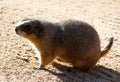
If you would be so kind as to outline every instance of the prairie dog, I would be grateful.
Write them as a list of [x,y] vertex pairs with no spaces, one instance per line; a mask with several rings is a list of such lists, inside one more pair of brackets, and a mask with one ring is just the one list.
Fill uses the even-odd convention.
[[26,19],[22,20],[16,25],[15,30],[16,34],[17,34],[27,39],[35,46],[37,53],[36,58],[37,56],[40,62],[40,68],[43,67],[43,68],[54,60],[56,57],[60,59],[61,61],[72,64],[73,66],[78,68],[82,71],[85,71],[90,69],[94,67],[99,59],[105,55],[110,49],[112,45],[113,41],[113,37],[111,37],[109,43],[105,48],[106,49],[102,50],[100,48],[100,42],[98,34],[94,28],[88,24],[87,23],[76,20],[69,19],[69,20],[62,21],[55,23],[56,22],[51,22],[40,20],[28,19]]

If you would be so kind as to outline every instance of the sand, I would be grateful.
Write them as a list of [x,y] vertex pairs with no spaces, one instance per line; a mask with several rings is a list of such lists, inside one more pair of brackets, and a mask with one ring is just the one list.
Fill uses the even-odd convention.
[[[120,1],[118,0],[0,0],[0,82],[120,82],[120,37],[119,39],[120,33]],[[101,43],[101,49],[103,49],[108,43],[108,41],[109,37],[113,36],[114,38],[114,42],[112,48],[109,53],[98,61],[98,66],[94,69],[93,69],[88,72],[81,72],[77,69],[69,67],[68,65],[60,62],[54,65],[55,66],[49,65],[48,70],[35,70],[33,69],[35,61],[36,60],[32,60],[32,59],[35,55],[33,50],[26,39],[16,35],[14,31],[16,23],[23,18],[29,18],[42,19],[55,22],[57,21],[69,19],[75,19],[87,22],[88,23],[93,26],[97,31],[100,37]],[[18,56],[23,57],[27,59],[29,58],[31,62],[27,62],[22,60],[18,58]]]

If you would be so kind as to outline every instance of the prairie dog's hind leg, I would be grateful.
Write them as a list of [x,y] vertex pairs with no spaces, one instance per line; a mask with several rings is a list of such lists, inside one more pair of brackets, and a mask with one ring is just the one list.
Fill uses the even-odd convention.
[[90,68],[91,67],[87,66],[85,61],[76,61],[73,66],[78,68],[79,69],[81,70],[79,71],[87,72]]

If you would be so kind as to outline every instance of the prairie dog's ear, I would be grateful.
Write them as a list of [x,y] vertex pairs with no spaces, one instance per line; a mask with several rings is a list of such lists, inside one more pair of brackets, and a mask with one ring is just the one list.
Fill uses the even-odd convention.
[[31,27],[34,27],[32,30],[36,29],[37,30],[40,32],[44,29],[44,26],[41,21],[37,20],[33,20],[35,21],[32,21],[31,25],[33,26]]
[[38,37],[41,38],[39,37],[44,36],[45,32],[45,27],[42,22],[38,20],[34,20],[33,22],[32,20],[32,25],[33,29],[32,27],[31,32],[35,34],[37,38]]

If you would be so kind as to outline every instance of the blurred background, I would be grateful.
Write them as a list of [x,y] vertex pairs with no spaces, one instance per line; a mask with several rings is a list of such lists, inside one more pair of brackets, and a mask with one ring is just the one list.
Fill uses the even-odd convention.
[[[120,82],[120,49],[120,37],[119,39],[120,33],[120,0],[0,0],[0,82],[53,82],[104,82]],[[35,61],[28,63],[26,63],[26,62],[16,58],[16,56],[26,56],[24,57],[34,56],[34,52],[29,44],[26,39],[23,38],[16,35],[14,31],[16,23],[23,18],[29,18],[42,19],[50,21],[59,21],[69,19],[75,19],[87,22],[88,23],[94,27],[97,31],[100,37],[101,43],[101,48],[105,48],[103,47],[106,46],[108,42],[108,38],[112,36],[115,38],[114,41],[113,46],[110,52],[98,62],[99,65],[104,67],[99,67],[92,71],[88,73],[84,73],[77,71],[79,70],[71,69],[74,70],[69,72],[67,71],[68,67],[63,67],[67,65],[59,66],[58,65],[58,69],[52,66],[48,67],[50,71],[41,70],[37,71],[33,69],[33,65],[31,64]]]

